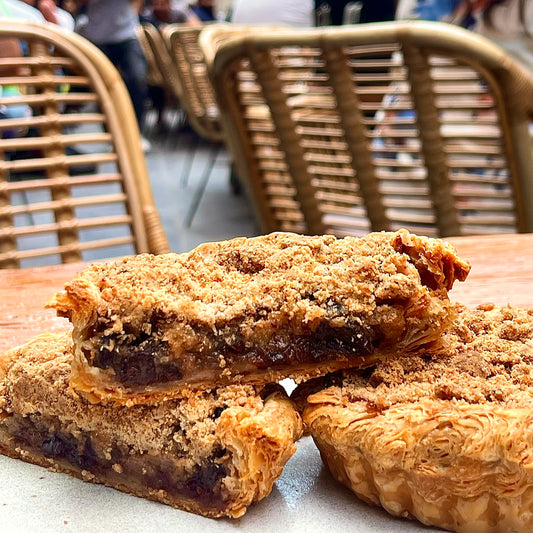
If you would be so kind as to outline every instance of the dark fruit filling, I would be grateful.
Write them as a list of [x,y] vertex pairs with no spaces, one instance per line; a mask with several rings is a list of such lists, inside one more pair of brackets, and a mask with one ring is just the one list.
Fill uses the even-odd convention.
[[[196,328],[199,338],[205,339],[196,350],[186,354],[188,368],[220,371],[220,356],[224,357],[229,367],[235,364],[238,368],[253,368],[258,370],[277,369],[293,366],[325,362],[331,359],[354,359],[373,353],[375,346],[375,334],[372,329],[355,324],[350,326],[334,327],[325,321],[318,328],[303,335],[295,336],[291,331],[281,330],[274,335],[264,344],[250,344],[240,333],[236,324],[216,333],[202,325]],[[99,368],[113,370],[118,382],[131,387],[166,383],[188,378],[181,360],[170,360],[170,350],[167,342],[162,339],[162,331],[152,324],[152,333],[132,332],[132,328],[125,325],[128,335],[105,332],[112,331],[111,324],[101,318],[97,325],[93,326],[89,334],[97,348],[93,356],[86,354],[92,365]]]
[[73,438],[55,433],[48,433],[48,435],[42,439],[41,448],[46,457],[55,458],[65,458],[71,463],[85,470],[89,470],[98,463],[98,459],[91,442],[90,438],[81,438],[80,442]]
[[59,425],[58,420],[46,425],[38,415],[25,416],[13,415],[7,424],[10,432],[14,437],[32,448],[41,450],[45,457],[66,461],[82,470],[86,470],[100,476],[116,476],[113,466],[120,465],[124,481],[129,480],[142,487],[165,491],[171,496],[179,496],[193,499],[205,507],[221,510],[225,508],[225,501],[220,493],[221,481],[227,474],[225,466],[215,461],[225,455],[226,451],[218,446],[202,465],[197,465],[192,473],[179,472],[172,456],[163,456],[157,457],[132,451],[126,446],[113,446],[111,456],[98,453],[98,448],[87,431],[75,436],[57,429]]
[[194,474],[187,479],[182,489],[183,494],[198,501],[204,505],[210,505],[213,493],[213,487],[218,486],[221,479],[227,475],[225,469],[221,464],[215,463],[212,458],[206,465],[197,468]]
[[173,363],[162,363],[158,360],[168,352],[168,345],[163,341],[159,341],[142,333],[137,339],[126,345],[113,342],[114,349],[106,348],[110,341],[119,340],[118,336],[103,337],[102,341],[106,344],[98,350],[94,365],[103,369],[112,368],[119,382],[132,386],[147,385],[156,382],[164,382],[178,380],[183,376],[180,371]]

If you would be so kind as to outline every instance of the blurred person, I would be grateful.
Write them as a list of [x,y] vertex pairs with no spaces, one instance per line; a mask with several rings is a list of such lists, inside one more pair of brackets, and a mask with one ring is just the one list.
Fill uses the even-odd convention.
[[[0,17],[39,23],[49,22],[57,24],[56,19],[52,15],[56,12],[49,3],[43,3],[40,10],[33,6],[36,2],[27,2],[20,0],[0,0]],[[22,104],[0,106],[0,118],[19,118],[23,116],[31,116],[32,110],[28,105]],[[12,47],[16,46],[9,39],[6,44],[0,42],[0,58],[3,52],[6,56],[15,57],[19,55],[24,55],[28,52],[27,45],[24,41],[15,41],[21,53]],[[12,159],[25,159],[33,157],[40,157],[39,152],[31,150],[20,150],[7,155]],[[95,172],[96,166],[91,164],[70,166],[71,175],[90,173]],[[5,97],[15,97],[21,93],[19,87],[13,86],[0,86],[0,96]],[[31,127],[23,132],[15,132],[14,134],[19,135],[38,136],[39,132],[38,128]],[[68,146],[65,151],[69,155],[78,155],[82,153],[74,146]],[[69,91],[74,90],[67,84],[61,84],[59,91]],[[27,72],[18,70],[19,74],[30,74],[29,68]],[[64,69],[58,69],[58,75],[62,75]],[[14,136],[8,130],[7,135]],[[34,173],[34,178],[40,175]],[[45,14],[51,19],[46,19]]]
[[[369,0],[365,1],[360,1],[361,7],[358,23],[364,23],[393,20],[395,15],[396,0]],[[316,7],[317,11],[321,9],[328,9],[330,19],[329,24],[334,25],[342,25],[344,20],[344,12],[347,5],[354,3],[353,0],[316,0]]]
[[234,0],[231,11],[231,22],[239,24],[279,24],[297,27],[309,27],[314,26],[314,0]]
[[130,0],[130,2],[134,10],[138,15],[141,13],[145,6],[145,1],[143,0]]
[[[0,58],[18,58],[23,56],[20,42],[17,38],[10,37],[6,38],[0,38]],[[5,76],[7,77],[21,75],[20,68],[21,67],[9,65],[0,65],[0,76]],[[4,18],[4,13],[3,8],[4,4],[4,0],[0,0],[0,17]]]
[[230,17],[233,0],[216,0],[217,16],[218,20],[224,20],[229,21]]
[[533,0],[400,0],[396,12],[396,19],[416,18],[427,20],[441,21],[459,25],[482,35],[494,41],[504,49],[533,74]]
[[533,74],[533,0],[502,0],[490,2],[480,17],[476,21],[474,30],[497,43]]
[[[43,23],[47,21],[42,12],[22,1],[16,0],[0,0],[0,17],[29,22]],[[27,43],[14,39],[0,40],[0,56],[11,57],[23,56],[28,52]],[[15,118],[28,117],[32,115],[32,109],[26,104],[5,104],[0,107],[0,118]],[[13,152],[6,152],[6,157],[12,160],[41,157],[40,150],[27,150],[21,149]],[[4,130],[1,137],[25,136],[39,136],[39,128],[30,127],[23,130]],[[24,89],[14,85],[0,86],[0,96],[6,98],[19,96]],[[69,168],[72,175],[94,172],[96,165],[77,165]],[[26,67],[17,67],[12,75],[30,75],[30,70]],[[66,148],[66,153],[70,155],[76,155],[80,153],[73,145]],[[35,178],[42,177],[39,171],[29,174]],[[61,85],[60,90],[70,90],[68,86]],[[18,179],[22,178],[24,174],[18,174]],[[0,70],[1,74],[6,75],[5,71]],[[15,178],[9,176],[10,180]]]
[[[42,23],[46,21],[40,11],[20,0],[0,0],[0,17],[16,21]],[[2,38],[0,41],[0,58],[4,57],[9,58],[22,57],[27,49],[27,45],[16,38]],[[2,104],[0,107],[0,119],[19,118],[26,116],[31,116],[31,108],[25,104]],[[5,76],[17,76],[30,74],[29,70],[20,66],[0,66],[0,75]],[[15,85],[0,85],[0,97],[5,98],[13,97],[15,98],[21,94],[19,86]],[[0,133],[0,138],[12,137],[26,134],[18,130],[5,130]],[[7,157],[11,157],[11,153],[7,153]]]
[[142,11],[142,21],[151,23],[158,28],[165,24],[194,22],[199,22],[198,18],[194,14],[190,9],[184,8],[178,6],[170,0],[152,0],[151,6]]
[[[31,116],[31,108],[26,104],[12,104],[6,103],[0,105],[0,119],[10,119]],[[0,58],[15,58],[22,57],[23,53],[21,42],[15,38],[0,38]],[[0,85],[0,97],[4,99],[17,98],[21,94],[18,86],[14,85]],[[22,66],[0,66],[0,76],[4,76],[8,77],[28,74]],[[19,136],[25,132],[18,129],[2,129],[0,132],[0,138],[10,138]],[[7,3],[4,0],[0,0],[0,17],[11,18],[8,8],[5,11]],[[10,153],[8,151],[5,156],[10,157]]]
[[[147,94],[147,63],[136,33],[139,20],[137,11],[129,0],[82,0],[86,7],[87,20],[81,33],[105,54],[120,72],[129,92],[139,127],[142,132],[145,101]],[[142,137],[143,150],[150,150],[150,143]]]
[[74,31],[79,34],[83,34],[83,30],[87,22],[87,17],[86,10],[87,6],[83,0],[57,0],[58,7],[59,7],[70,13],[73,17],[75,21],[75,26]]
[[215,9],[216,0],[197,0],[197,2],[189,5],[189,8],[194,14],[201,22],[210,22],[217,20]]
[[75,19],[76,19],[80,12],[80,3],[76,0],[57,0],[56,3],[59,8],[67,12]]
[[44,22],[45,20],[40,11],[21,0],[0,0],[0,17],[16,20],[21,20],[29,22]]
[[54,0],[22,0],[22,1],[41,12],[45,20],[59,26],[68,31],[74,31],[74,19],[69,13],[57,6]]

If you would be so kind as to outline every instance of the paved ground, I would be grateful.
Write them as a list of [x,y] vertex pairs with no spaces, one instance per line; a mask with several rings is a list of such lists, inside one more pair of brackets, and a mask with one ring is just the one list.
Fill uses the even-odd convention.
[[[217,148],[207,142],[200,139],[187,127],[181,127],[171,122],[169,127],[162,129],[150,123],[149,117],[143,134],[152,144],[152,149],[145,155],[156,203],[171,246],[172,251],[180,252],[189,250],[202,242],[231,238],[237,236],[250,236],[257,235],[259,231],[250,203],[245,194],[234,195],[229,184],[230,156],[224,148],[220,149],[214,166],[190,227],[186,225],[185,221],[201,185],[201,179],[206,167]],[[194,156],[188,178],[185,174],[192,153]]]

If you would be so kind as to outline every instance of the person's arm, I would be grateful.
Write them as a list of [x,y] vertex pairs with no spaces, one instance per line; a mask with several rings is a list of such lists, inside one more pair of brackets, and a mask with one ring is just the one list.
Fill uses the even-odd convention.
[[202,22],[199,18],[190,8],[186,8],[185,13],[186,11],[186,16],[187,18],[185,23],[191,26],[198,27],[198,26],[202,26]]
[[[10,58],[17,57],[22,57],[22,51],[19,39],[13,38],[2,38],[0,41],[0,57]],[[0,66],[0,76],[12,76],[21,75],[21,66]]]
[[144,7],[144,0],[130,0],[130,4],[132,5],[136,12],[136,13],[140,14],[142,10]]
[[56,12],[57,11],[57,7],[54,0],[40,0],[37,4],[37,9],[41,12],[44,17],[46,21],[56,24],[58,23]]

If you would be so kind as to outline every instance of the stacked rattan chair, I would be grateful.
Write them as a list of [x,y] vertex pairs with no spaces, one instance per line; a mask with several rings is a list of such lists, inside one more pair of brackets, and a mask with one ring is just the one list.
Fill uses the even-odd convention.
[[162,60],[154,50],[162,40],[158,30],[153,25],[146,23],[142,23],[137,26],[136,31],[138,39],[140,43],[147,62],[148,70],[147,74],[148,96],[152,102],[153,106],[157,113],[157,121],[160,125],[163,121],[163,116],[166,109],[179,109],[179,104],[178,95],[168,78],[170,76],[162,71],[164,58]]
[[10,95],[1,92],[0,105],[9,111],[17,105],[20,112],[17,116],[0,120],[0,268],[15,268],[38,264],[63,263],[117,256],[128,253],[168,251],[168,245],[153,198],[136,120],[128,94],[120,75],[102,53],[82,37],[64,32],[54,26],[23,24],[1,21],[0,39],[19,42],[27,52],[23,55],[3,56],[0,60],[0,86],[14,88]]
[[[441,236],[533,231],[533,173],[532,146],[528,128],[533,109],[533,84],[529,75],[498,47],[480,36],[447,24],[411,21],[358,25],[350,27],[230,34],[219,28],[204,29],[200,38],[219,105],[223,126],[239,175],[249,190],[263,231],[284,230],[342,235],[406,227],[418,233]],[[258,121],[256,112],[263,105],[263,122]]]
[[144,54],[148,66],[147,79],[148,84],[151,85],[164,88],[167,86],[162,72],[160,66],[152,49],[151,43],[148,36],[151,34],[152,25],[147,23],[142,23],[137,26],[136,30],[136,34]]
[[181,99],[182,104],[187,113],[192,126],[201,137],[216,143],[223,142],[223,137],[219,117],[219,112],[213,89],[208,78],[206,65],[203,54],[198,44],[198,39],[203,27],[180,24],[171,24],[162,27],[161,33],[171,55],[179,82],[182,88]]
[[137,32],[147,60],[150,72],[154,73],[157,82],[161,84],[167,94],[173,99],[176,104],[181,104],[183,96],[183,89],[173,61],[159,29],[149,23],[143,23],[138,26]]
[[[164,26],[161,30],[161,34],[172,59],[173,67],[181,89],[180,102],[186,114],[190,124],[198,136],[210,143],[211,147],[205,168],[185,219],[185,226],[190,226],[197,210],[222,147],[224,147],[224,139],[221,126],[218,107],[212,86],[208,77],[206,65],[203,54],[198,44],[199,35],[203,27],[184,24],[172,24]],[[199,145],[194,145],[191,151],[191,157],[185,165],[182,182],[186,183],[192,166],[194,154]]]

